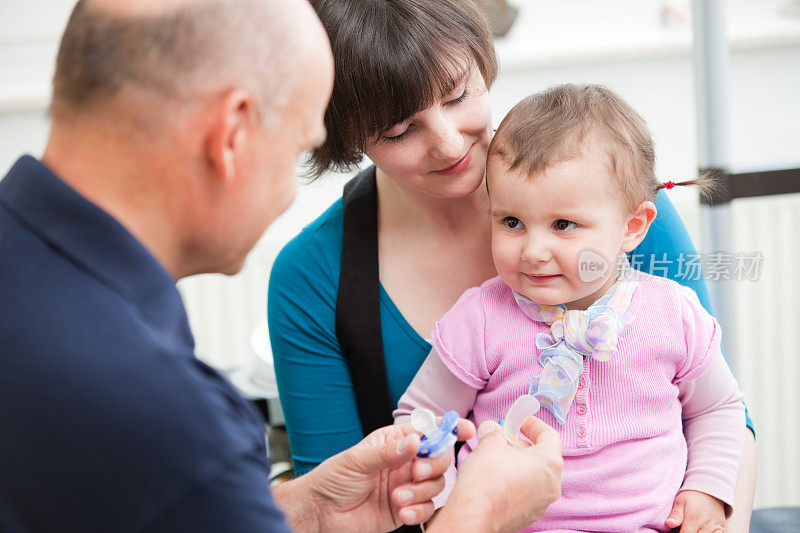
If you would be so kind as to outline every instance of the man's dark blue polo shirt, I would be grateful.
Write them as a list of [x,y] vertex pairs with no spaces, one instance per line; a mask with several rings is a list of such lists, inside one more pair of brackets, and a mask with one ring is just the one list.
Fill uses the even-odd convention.
[[288,531],[270,497],[263,426],[252,409],[218,373],[194,357],[194,345],[182,301],[171,277],[133,236],[105,212],[82,197],[33,157],[22,157],[0,183],[0,531]]

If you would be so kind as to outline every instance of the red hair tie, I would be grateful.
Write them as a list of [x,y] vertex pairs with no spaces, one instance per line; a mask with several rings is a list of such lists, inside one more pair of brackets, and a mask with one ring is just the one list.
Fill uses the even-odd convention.
[[673,189],[675,186],[675,182],[671,181],[669,181],[662,184],[662,188],[667,189]]

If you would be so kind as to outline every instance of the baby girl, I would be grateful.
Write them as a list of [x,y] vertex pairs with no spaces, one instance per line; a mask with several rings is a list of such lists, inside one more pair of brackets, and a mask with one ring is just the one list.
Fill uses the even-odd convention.
[[[673,187],[675,183],[660,184],[655,176],[653,143],[643,119],[615,93],[604,87],[564,85],[530,96],[515,106],[503,120],[490,146],[486,177],[491,209],[492,253],[499,276],[465,292],[432,331],[433,350],[399,403],[395,417],[404,420],[415,407],[427,407],[440,415],[451,408],[476,423],[503,418],[514,401],[523,394],[535,397],[543,408],[535,414],[560,432],[565,462],[562,496],[528,531],[667,531],[682,524],[667,519],[677,497],[685,505],[684,531],[722,529],[732,509],[744,427],[742,396],[720,350],[720,326],[703,308],[694,292],[673,281],[633,270],[625,257],[643,240],[657,214],[653,201],[659,189]],[[462,461],[476,443],[466,442],[458,457]],[[452,475],[438,500],[444,501],[452,484]],[[676,184],[709,186],[700,179]]]

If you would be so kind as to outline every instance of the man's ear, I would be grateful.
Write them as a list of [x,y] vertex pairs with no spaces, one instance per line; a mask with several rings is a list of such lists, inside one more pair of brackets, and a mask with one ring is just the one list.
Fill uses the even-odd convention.
[[258,124],[258,111],[257,106],[251,94],[240,89],[232,89],[221,95],[214,105],[210,135],[207,137],[206,156],[212,167],[214,175],[226,182],[234,180],[237,174],[237,163],[251,142],[252,127]]
[[645,237],[651,224],[656,217],[657,211],[654,202],[646,201],[639,204],[636,208],[633,215],[628,219],[626,232],[623,238],[620,252],[630,252],[636,248]]

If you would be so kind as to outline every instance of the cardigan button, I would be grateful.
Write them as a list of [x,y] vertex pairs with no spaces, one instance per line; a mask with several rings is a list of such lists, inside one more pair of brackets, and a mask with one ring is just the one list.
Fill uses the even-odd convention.
[[578,437],[582,439],[585,438],[587,433],[585,428],[583,427],[579,427],[577,431],[577,433]]
[[578,388],[580,389],[584,389],[586,386],[586,381],[584,377],[582,376],[580,376],[578,382]]
[[583,415],[587,413],[587,406],[583,404],[579,404],[581,405],[578,405],[577,410],[578,414]]

